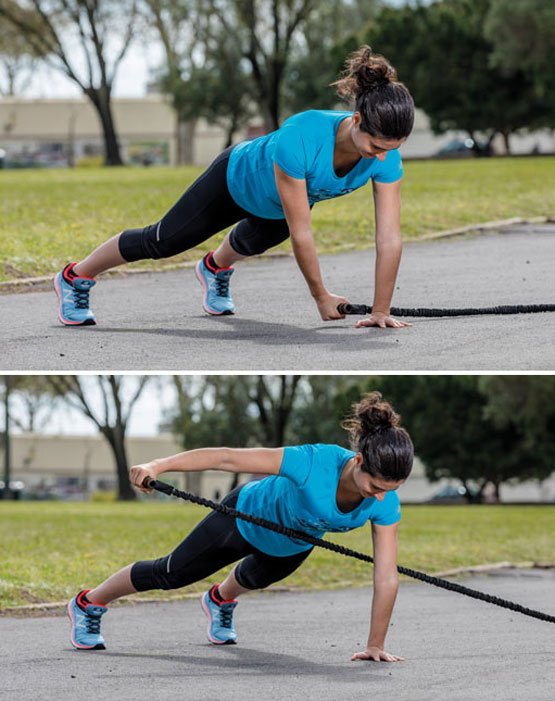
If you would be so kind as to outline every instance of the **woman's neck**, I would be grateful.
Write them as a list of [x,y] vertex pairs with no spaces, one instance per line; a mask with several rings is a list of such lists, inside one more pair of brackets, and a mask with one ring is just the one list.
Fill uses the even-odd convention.
[[353,472],[356,464],[354,458],[351,458],[344,467],[340,477],[337,489],[337,498],[338,502],[349,503],[363,500],[353,478]]
[[342,158],[350,158],[354,160],[361,157],[355,147],[351,136],[352,118],[350,117],[341,121],[336,134],[335,147],[335,154]]

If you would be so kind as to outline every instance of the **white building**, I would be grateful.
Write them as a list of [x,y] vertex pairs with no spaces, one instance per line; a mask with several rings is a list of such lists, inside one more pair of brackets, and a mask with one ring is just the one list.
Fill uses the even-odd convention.
[[[88,99],[40,99],[0,98],[0,150],[5,152],[9,161],[16,160],[22,165],[66,166],[70,161],[76,164],[99,163],[104,149],[99,121],[95,111]],[[124,161],[133,164],[175,164],[177,160],[178,132],[175,114],[167,99],[160,95],[151,94],[140,98],[114,98],[113,103],[114,118]],[[464,139],[467,135],[462,132],[450,132],[440,136],[433,135],[429,127],[429,121],[423,111],[417,110],[413,133],[400,150],[405,158],[424,158],[433,156],[441,148],[454,139]],[[192,162],[200,166],[208,164],[225,146],[225,135],[221,128],[200,119],[196,122],[191,140]],[[514,154],[555,153],[555,133],[545,130],[530,134],[510,137]],[[236,142],[260,134],[260,124],[254,123],[234,136]],[[500,140],[494,146],[497,152],[504,153]]]
[[[39,489],[68,497],[81,498],[96,491],[116,489],[116,482],[114,458],[105,439],[101,435],[83,436],[57,436],[34,434],[15,434],[12,438],[12,480],[23,482],[28,490]],[[200,473],[168,473],[166,480],[206,498],[219,499],[229,490],[233,478],[231,474],[211,470]],[[131,437],[126,442],[130,466],[157,458],[181,452],[182,448],[171,434],[163,434],[155,437]],[[431,484],[426,478],[423,465],[417,458],[410,478],[398,491],[403,503],[423,503],[447,486],[458,485],[457,481],[444,479]],[[555,475],[543,482],[531,481],[513,486],[505,485],[501,488],[503,502],[527,501],[532,502],[555,502]],[[248,475],[241,475],[241,483],[252,478]],[[0,445],[0,465],[3,460],[3,446]]]

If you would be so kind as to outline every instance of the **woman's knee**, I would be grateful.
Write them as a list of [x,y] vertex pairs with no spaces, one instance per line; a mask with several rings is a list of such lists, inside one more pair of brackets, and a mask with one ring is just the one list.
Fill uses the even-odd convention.
[[171,257],[187,249],[187,246],[183,246],[180,237],[173,237],[169,238],[162,236],[161,227],[161,222],[138,229],[131,229],[123,231],[119,239],[119,251],[123,258],[128,262],[146,259],[158,259]]
[[190,582],[177,570],[171,570],[171,555],[154,560],[137,562],[132,566],[130,577],[133,585],[137,591],[145,591],[153,589],[169,590],[183,587]]

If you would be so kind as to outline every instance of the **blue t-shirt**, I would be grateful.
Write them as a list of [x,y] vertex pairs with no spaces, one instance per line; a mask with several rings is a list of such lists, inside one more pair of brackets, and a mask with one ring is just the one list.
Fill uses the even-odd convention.
[[[334,532],[348,531],[363,525],[369,520],[376,525],[390,525],[400,521],[400,503],[396,491],[387,492],[381,502],[375,498],[365,498],[357,508],[345,514],[337,507],[336,494],[339,481],[343,468],[356,453],[336,445],[316,444],[285,448],[279,475],[248,483],[240,490],[236,509],[321,538],[327,531]],[[263,552],[275,556],[287,556],[312,548],[306,542],[290,538],[237,518],[237,529],[247,541]]]
[[336,136],[339,125],[346,118],[352,116],[353,112],[309,110],[292,116],[286,120],[278,130],[250,141],[243,142],[234,147],[230,155],[227,172],[227,183],[230,194],[239,206],[258,217],[270,219],[281,219],[285,217],[275,182],[274,163],[293,178],[306,180],[309,205],[346,194],[365,185],[369,179],[384,183],[396,182],[403,174],[401,159],[398,149],[388,151],[383,162],[377,158],[362,158],[344,177],[337,177],[333,167],[333,158]]

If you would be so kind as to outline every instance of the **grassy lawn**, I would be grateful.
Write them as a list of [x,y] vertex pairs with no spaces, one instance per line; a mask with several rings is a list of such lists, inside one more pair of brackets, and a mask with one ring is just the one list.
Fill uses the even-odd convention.
[[[197,168],[157,168],[141,169],[124,168],[116,169],[0,171],[0,280],[51,274],[69,260],[81,258],[94,247],[122,229],[138,227],[157,221],[202,170]],[[527,217],[554,215],[555,158],[533,158],[414,162],[406,163],[403,190],[403,231],[407,239],[415,239],[429,233],[469,224],[518,216]],[[373,226],[373,208],[370,188],[366,187],[342,198],[321,203],[314,209],[313,218],[319,250],[327,253],[369,246]],[[214,241],[167,261],[146,261],[133,267],[173,266],[185,260],[197,260],[200,251],[210,250],[214,245]],[[282,248],[289,250],[287,242]]]
[[[150,559],[167,554],[207,511],[196,506],[174,503],[103,504],[99,503],[0,503],[0,531],[2,535],[2,566],[0,570],[0,610],[23,604],[62,601],[80,588],[93,586],[121,567],[139,559]],[[555,509],[549,506],[427,507],[405,507],[401,526],[399,564],[432,573],[456,567],[504,561],[516,562],[531,561],[554,562],[552,534],[555,530]],[[371,581],[371,566],[359,561],[317,549],[299,571],[287,580],[288,587],[327,588],[365,585]],[[347,534],[332,534],[329,539],[371,554],[370,529],[364,528]],[[206,582],[200,582],[185,589],[172,592],[146,592],[143,597],[174,598],[206,589]]]

